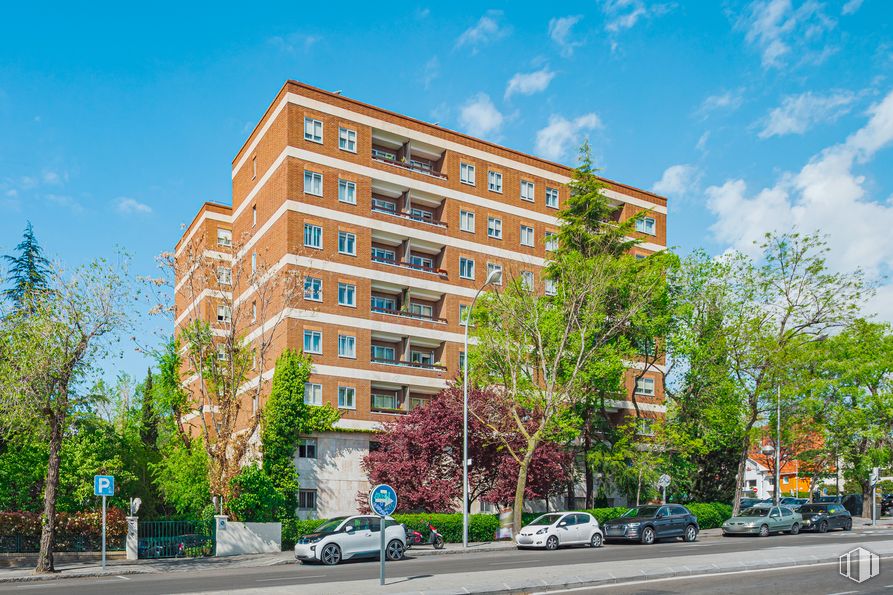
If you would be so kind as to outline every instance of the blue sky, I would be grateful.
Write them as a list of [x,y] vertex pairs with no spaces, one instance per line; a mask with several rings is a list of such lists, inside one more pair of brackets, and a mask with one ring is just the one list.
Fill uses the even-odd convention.
[[[154,255],[171,248],[203,200],[230,202],[230,161],[285,79],[293,78],[370,103],[571,164],[582,137],[589,136],[604,176],[670,196],[669,243],[684,253],[700,246],[715,254],[731,247],[745,249],[765,230],[794,228],[829,233],[832,264],[841,270],[861,266],[882,286],[870,308],[893,320],[893,288],[885,278],[893,264],[893,8],[886,0],[762,0],[755,2],[652,2],[641,0],[554,3],[356,3],[154,4],[142,10],[116,3],[86,9],[69,4],[17,3],[4,8],[0,37],[0,253],[9,253],[29,219],[48,254],[74,265],[127,246],[138,274],[152,274]],[[128,350],[119,366],[141,375],[147,362]]]

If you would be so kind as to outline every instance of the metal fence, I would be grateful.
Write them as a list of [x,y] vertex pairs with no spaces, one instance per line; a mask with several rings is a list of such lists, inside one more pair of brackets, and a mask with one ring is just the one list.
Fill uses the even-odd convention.
[[215,524],[213,520],[162,520],[158,521],[140,521],[138,529],[138,558],[143,559],[194,557],[213,556],[215,548]]

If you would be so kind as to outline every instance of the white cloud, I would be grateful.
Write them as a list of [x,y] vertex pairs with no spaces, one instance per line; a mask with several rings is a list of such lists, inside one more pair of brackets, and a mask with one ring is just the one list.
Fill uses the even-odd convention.
[[484,93],[479,93],[467,101],[460,109],[459,121],[465,132],[473,136],[482,137],[493,137],[497,136],[505,119],[503,115],[495,106],[488,95]]
[[152,213],[152,209],[151,207],[132,198],[126,197],[119,197],[115,202],[115,207],[118,212],[125,215],[144,215]]
[[434,80],[440,76],[440,64],[437,56],[434,56],[427,61],[423,69],[421,78],[424,86],[427,89]]
[[[749,5],[748,13],[739,20],[739,26],[745,29],[747,42],[759,48],[762,56],[762,65],[766,68],[779,68],[784,66],[786,56],[791,53],[793,45],[797,47],[799,56],[808,54],[809,43],[819,41],[825,33],[836,27],[836,22],[823,13],[823,5],[815,0],[805,0],[798,8],[794,8],[791,0],[756,0]],[[819,53],[823,53],[828,49],[823,47]]]
[[548,87],[555,75],[555,72],[549,70],[547,66],[542,69],[529,73],[516,73],[508,83],[505,93],[505,98],[508,99],[514,94],[529,95],[543,91]]
[[837,91],[827,95],[817,95],[810,92],[784,98],[781,105],[771,110],[764,119],[762,129],[759,133],[759,138],[767,138],[789,134],[803,134],[813,125],[823,122],[832,122],[848,112],[852,104],[858,96],[849,91]]
[[582,19],[582,15],[571,15],[573,16],[559,17],[550,19],[548,26],[549,37],[561,48],[561,54],[566,57],[572,55],[576,47],[583,45],[581,41],[576,41],[572,39],[572,28]]
[[640,20],[665,14],[674,8],[675,4],[665,3],[658,3],[647,5],[644,0],[604,0],[602,9],[607,19],[605,30],[614,33],[634,27]]
[[744,96],[744,89],[740,88],[733,91],[725,91],[721,93],[709,96],[703,101],[696,112],[699,116],[706,117],[716,111],[733,111],[737,109],[742,105]]
[[315,45],[321,41],[322,37],[318,35],[295,32],[282,36],[276,36],[269,38],[268,42],[281,51],[287,53],[307,52]]
[[699,138],[696,144],[696,149],[702,152],[706,150],[706,147],[711,135],[711,131],[707,130]]
[[51,194],[46,194],[45,198],[54,204],[58,206],[66,208],[70,210],[74,213],[80,213],[84,210],[82,206],[79,202],[69,195]]
[[844,4],[841,11],[842,15],[848,15],[853,14],[858,11],[862,4],[864,0],[850,0]]
[[601,128],[603,123],[595,113],[588,113],[571,120],[559,115],[550,116],[548,125],[537,132],[535,145],[537,154],[549,160],[558,161],[565,156],[572,146],[579,144],[580,136],[583,131]]
[[[753,253],[753,245],[766,231],[788,231],[795,228],[805,233],[818,232],[828,235],[830,251],[828,255],[829,265],[838,270],[864,269],[868,278],[879,282],[893,271],[890,255],[893,251],[893,203],[871,200],[866,194],[866,179],[853,171],[856,166],[870,161],[879,151],[893,143],[893,91],[869,110],[870,117],[866,125],[849,136],[844,142],[827,148],[815,155],[797,172],[785,172],[774,185],[749,195],[744,179],[729,180],[720,186],[712,186],[706,190],[708,208],[717,218],[711,229],[716,239],[742,251]],[[893,321],[893,312],[889,302],[882,306],[876,297],[871,306],[888,319]],[[893,290],[889,284],[882,284],[879,295],[890,296]]]
[[473,52],[476,52],[479,46],[491,43],[508,35],[510,31],[510,27],[504,26],[500,23],[503,13],[498,10],[489,10],[482,16],[481,16],[477,23],[463,32],[456,41],[456,47],[460,47],[467,46],[471,47]]
[[701,176],[701,172],[696,166],[689,164],[677,164],[669,167],[664,171],[662,177],[652,187],[652,191],[664,196],[675,198],[681,198],[694,192],[698,187]]

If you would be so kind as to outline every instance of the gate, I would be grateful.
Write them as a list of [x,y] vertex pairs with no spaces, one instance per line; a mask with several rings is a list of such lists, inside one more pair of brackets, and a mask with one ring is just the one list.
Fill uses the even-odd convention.
[[138,558],[146,559],[196,557],[213,556],[215,549],[215,524],[213,520],[159,520],[139,522],[138,531]]

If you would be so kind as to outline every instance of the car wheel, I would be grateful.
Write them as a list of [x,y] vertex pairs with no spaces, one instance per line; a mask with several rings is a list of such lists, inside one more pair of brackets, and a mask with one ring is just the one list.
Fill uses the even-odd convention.
[[643,544],[650,545],[654,543],[655,539],[655,533],[653,528],[649,527],[646,527],[642,530],[641,541]]
[[791,526],[789,533],[789,534],[793,535],[797,535],[800,531],[800,529],[799,524],[795,523]]
[[337,565],[341,560],[341,551],[339,546],[335,544],[328,544],[321,550],[320,559],[324,565]]
[[696,527],[693,525],[688,525],[685,530],[683,537],[683,541],[688,542],[692,542],[696,541],[698,533]]
[[849,531],[853,528],[852,527],[853,524],[851,519],[847,519],[843,527],[844,532],[845,531]]
[[819,533],[823,533],[827,532],[828,528],[828,523],[825,521],[823,521],[819,524],[817,529]]
[[592,536],[590,540],[590,546],[593,548],[599,548],[603,545],[603,540],[602,536],[599,532],[595,532]]
[[550,536],[547,540],[545,546],[547,550],[557,550],[559,543],[557,536]]
[[389,541],[386,550],[386,556],[388,560],[393,561],[398,561],[402,559],[404,555],[404,546],[402,542],[396,539]]
[[759,535],[761,537],[768,537],[770,533],[768,525],[763,524],[760,528]]

